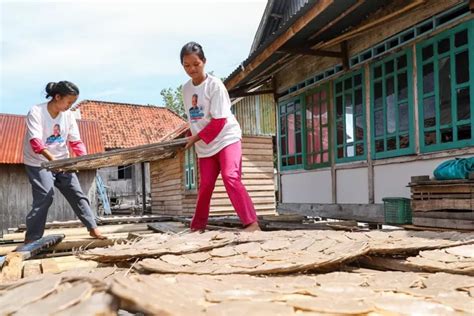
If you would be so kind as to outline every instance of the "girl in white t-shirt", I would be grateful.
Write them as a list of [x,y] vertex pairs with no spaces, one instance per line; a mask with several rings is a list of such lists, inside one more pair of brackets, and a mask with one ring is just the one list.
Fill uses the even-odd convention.
[[193,41],[183,46],[180,55],[180,59],[184,69],[191,79],[183,85],[182,91],[184,103],[192,135],[185,147],[187,149],[194,145],[198,158],[200,175],[199,190],[195,213],[191,225],[191,230],[202,230],[206,228],[210,209],[211,198],[218,175],[221,173],[224,184],[229,197],[246,231],[260,230],[258,223],[255,209],[250,197],[241,181],[242,158],[241,141],[242,134],[240,126],[231,111],[231,102],[227,91],[221,80],[206,73],[204,69],[206,60],[202,47]]
[[93,238],[104,239],[97,227],[94,215],[91,210],[89,201],[82,191],[76,173],[54,173],[40,167],[43,162],[67,158],[69,157],[68,145],[77,156],[86,155],[86,149],[80,138],[78,127],[75,119],[69,109],[78,98],[79,90],[73,83],[66,81],[61,81],[57,83],[51,82],[46,87],[47,98],[51,98],[48,102],[33,106],[27,116],[27,132],[24,144],[24,162],[29,179],[32,186],[33,198],[32,208],[26,218],[26,227],[25,244],[41,238],[44,232],[48,211],[53,201],[54,191],[53,187],[56,186],[69,202],[74,212],[86,227]]

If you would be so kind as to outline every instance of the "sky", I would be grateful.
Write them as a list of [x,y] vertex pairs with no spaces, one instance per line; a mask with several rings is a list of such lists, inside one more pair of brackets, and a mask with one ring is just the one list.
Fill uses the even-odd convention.
[[26,114],[32,106],[46,101],[44,89],[48,82],[66,80],[76,83],[80,90],[79,100],[85,99],[140,104],[164,105],[159,91],[165,88],[174,88],[189,80],[179,61],[180,48],[187,42],[196,41],[202,45],[207,58],[206,69],[218,77],[226,77],[246,59],[266,5],[267,0],[68,0],[0,0],[0,113]]

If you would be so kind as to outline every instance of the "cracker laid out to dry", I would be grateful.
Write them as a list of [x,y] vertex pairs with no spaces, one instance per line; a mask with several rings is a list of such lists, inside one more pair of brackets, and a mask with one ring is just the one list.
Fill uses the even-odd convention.
[[162,315],[308,315],[323,313],[354,315],[362,315],[372,313],[396,315],[401,314],[458,315],[467,315],[472,312],[471,307],[474,302],[474,298],[470,296],[469,291],[474,281],[474,277],[464,277],[441,273],[432,274],[393,272],[374,272],[372,273],[358,273],[338,272],[313,276],[304,275],[290,276],[259,277],[247,275],[227,275],[211,276],[189,275],[136,275],[125,278],[117,277],[112,284],[110,292],[119,298],[123,308],[131,311]]
[[138,258],[143,258],[154,257],[169,254],[182,254],[208,250],[226,245],[235,241],[235,235],[231,233],[217,232],[208,232],[201,234],[196,233],[194,234],[172,235],[166,234],[155,234],[149,237],[145,237],[139,241],[121,244],[117,244],[107,248],[97,248],[77,253],[81,259],[90,260],[106,263],[134,260]]
[[[244,273],[257,275],[262,274],[277,274],[319,270],[334,267],[367,253],[368,249],[366,242],[347,239],[333,239],[324,234],[307,234],[303,233],[293,234],[262,233],[260,234],[252,234],[252,238],[258,238],[259,242],[253,241],[237,244],[231,244],[224,247],[214,249],[208,252],[205,259],[200,258],[195,262],[195,255],[168,255],[153,259],[146,259],[138,263],[138,267],[151,272],[170,273],[215,274],[240,274]],[[242,238],[249,238],[248,235]]]
[[438,272],[445,272],[469,275],[474,276],[474,245],[469,245],[458,246],[435,250],[421,251],[418,256],[406,258],[406,261],[409,266],[416,267],[423,271]]

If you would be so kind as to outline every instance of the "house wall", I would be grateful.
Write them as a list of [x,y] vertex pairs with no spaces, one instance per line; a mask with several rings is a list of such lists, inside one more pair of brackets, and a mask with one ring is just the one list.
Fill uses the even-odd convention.
[[[276,208],[272,137],[254,137],[244,136],[242,142],[243,155],[242,160],[242,180],[254,204],[258,214],[274,214]],[[192,216],[194,213],[197,195],[197,190],[185,190],[184,177],[184,152],[179,152],[174,158],[151,162],[151,179],[152,213],[164,215],[175,215]],[[234,209],[226,193],[221,177],[219,175],[212,198],[210,216],[235,215]],[[197,174],[199,183],[199,170]]]
[[266,94],[266,95],[251,96],[242,98],[233,104],[232,110],[241,127],[242,131],[244,135],[253,135],[257,136],[272,135],[276,135],[275,110],[275,103],[273,95]]
[[[0,213],[2,218],[1,231],[5,232],[9,228],[24,224],[27,213],[31,210],[32,200],[32,190],[23,165],[3,165],[0,165]],[[71,207],[60,192],[55,187],[54,191],[55,197],[48,213],[47,221],[62,221],[76,219]],[[97,199],[96,194],[95,171],[81,171],[78,175],[79,180],[84,193],[88,196],[93,211],[97,212]]]
[[[436,166],[445,160],[474,155],[474,143],[467,147],[427,153],[420,150],[420,133],[418,124],[419,106],[417,80],[416,47],[418,43],[474,18],[471,14],[447,24],[395,50],[326,79],[284,96],[279,99],[280,104],[323,84],[328,84],[330,92],[329,105],[329,114],[335,116],[334,93],[334,81],[347,74],[362,68],[366,74],[363,80],[365,86],[363,102],[367,125],[365,138],[367,147],[367,158],[354,162],[337,162],[332,157],[330,166],[320,169],[306,170],[302,167],[289,170],[280,170],[281,203],[320,204],[372,204],[382,203],[382,197],[409,197],[409,188],[406,187],[413,175],[431,175]],[[413,74],[412,86],[413,90],[413,111],[412,115],[414,152],[408,155],[374,160],[371,151],[371,130],[374,126],[370,119],[371,113],[371,93],[370,64],[397,53],[406,48],[413,53]],[[402,31],[437,14],[444,12],[463,1],[449,0],[445,1],[428,1],[410,12],[348,40],[349,58]],[[288,89],[328,68],[341,63],[340,59],[324,57],[300,56],[295,58],[276,73],[275,80],[278,93],[285,93]],[[393,1],[375,16],[364,21],[364,24],[369,23],[392,12],[395,5],[399,5],[400,1]],[[330,134],[334,134],[334,119],[330,118]],[[334,151],[334,135],[330,135],[330,150]],[[322,49],[339,50],[339,45]],[[474,98],[471,86],[471,110]],[[473,78],[473,70],[469,75]],[[474,60],[471,55],[470,63]],[[470,46],[472,55],[472,42]]]
[[[104,184],[107,188],[110,197],[116,197],[121,199],[123,203],[134,204],[138,202],[141,203],[142,179],[141,163],[130,165],[132,174],[131,179],[118,179],[118,167],[114,166],[115,167],[102,168],[98,170],[98,174],[102,177]],[[150,194],[150,164],[145,162],[145,185],[147,194]]]

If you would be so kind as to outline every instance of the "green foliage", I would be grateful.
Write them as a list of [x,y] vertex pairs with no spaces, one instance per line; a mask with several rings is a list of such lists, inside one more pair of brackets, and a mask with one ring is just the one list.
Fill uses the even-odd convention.
[[170,88],[162,89],[160,93],[163,98],[166,107],[185,119],[187,118],[187,116],[184,105],[182,93],[182,86],[180,85],[179,87],[175,88]]

